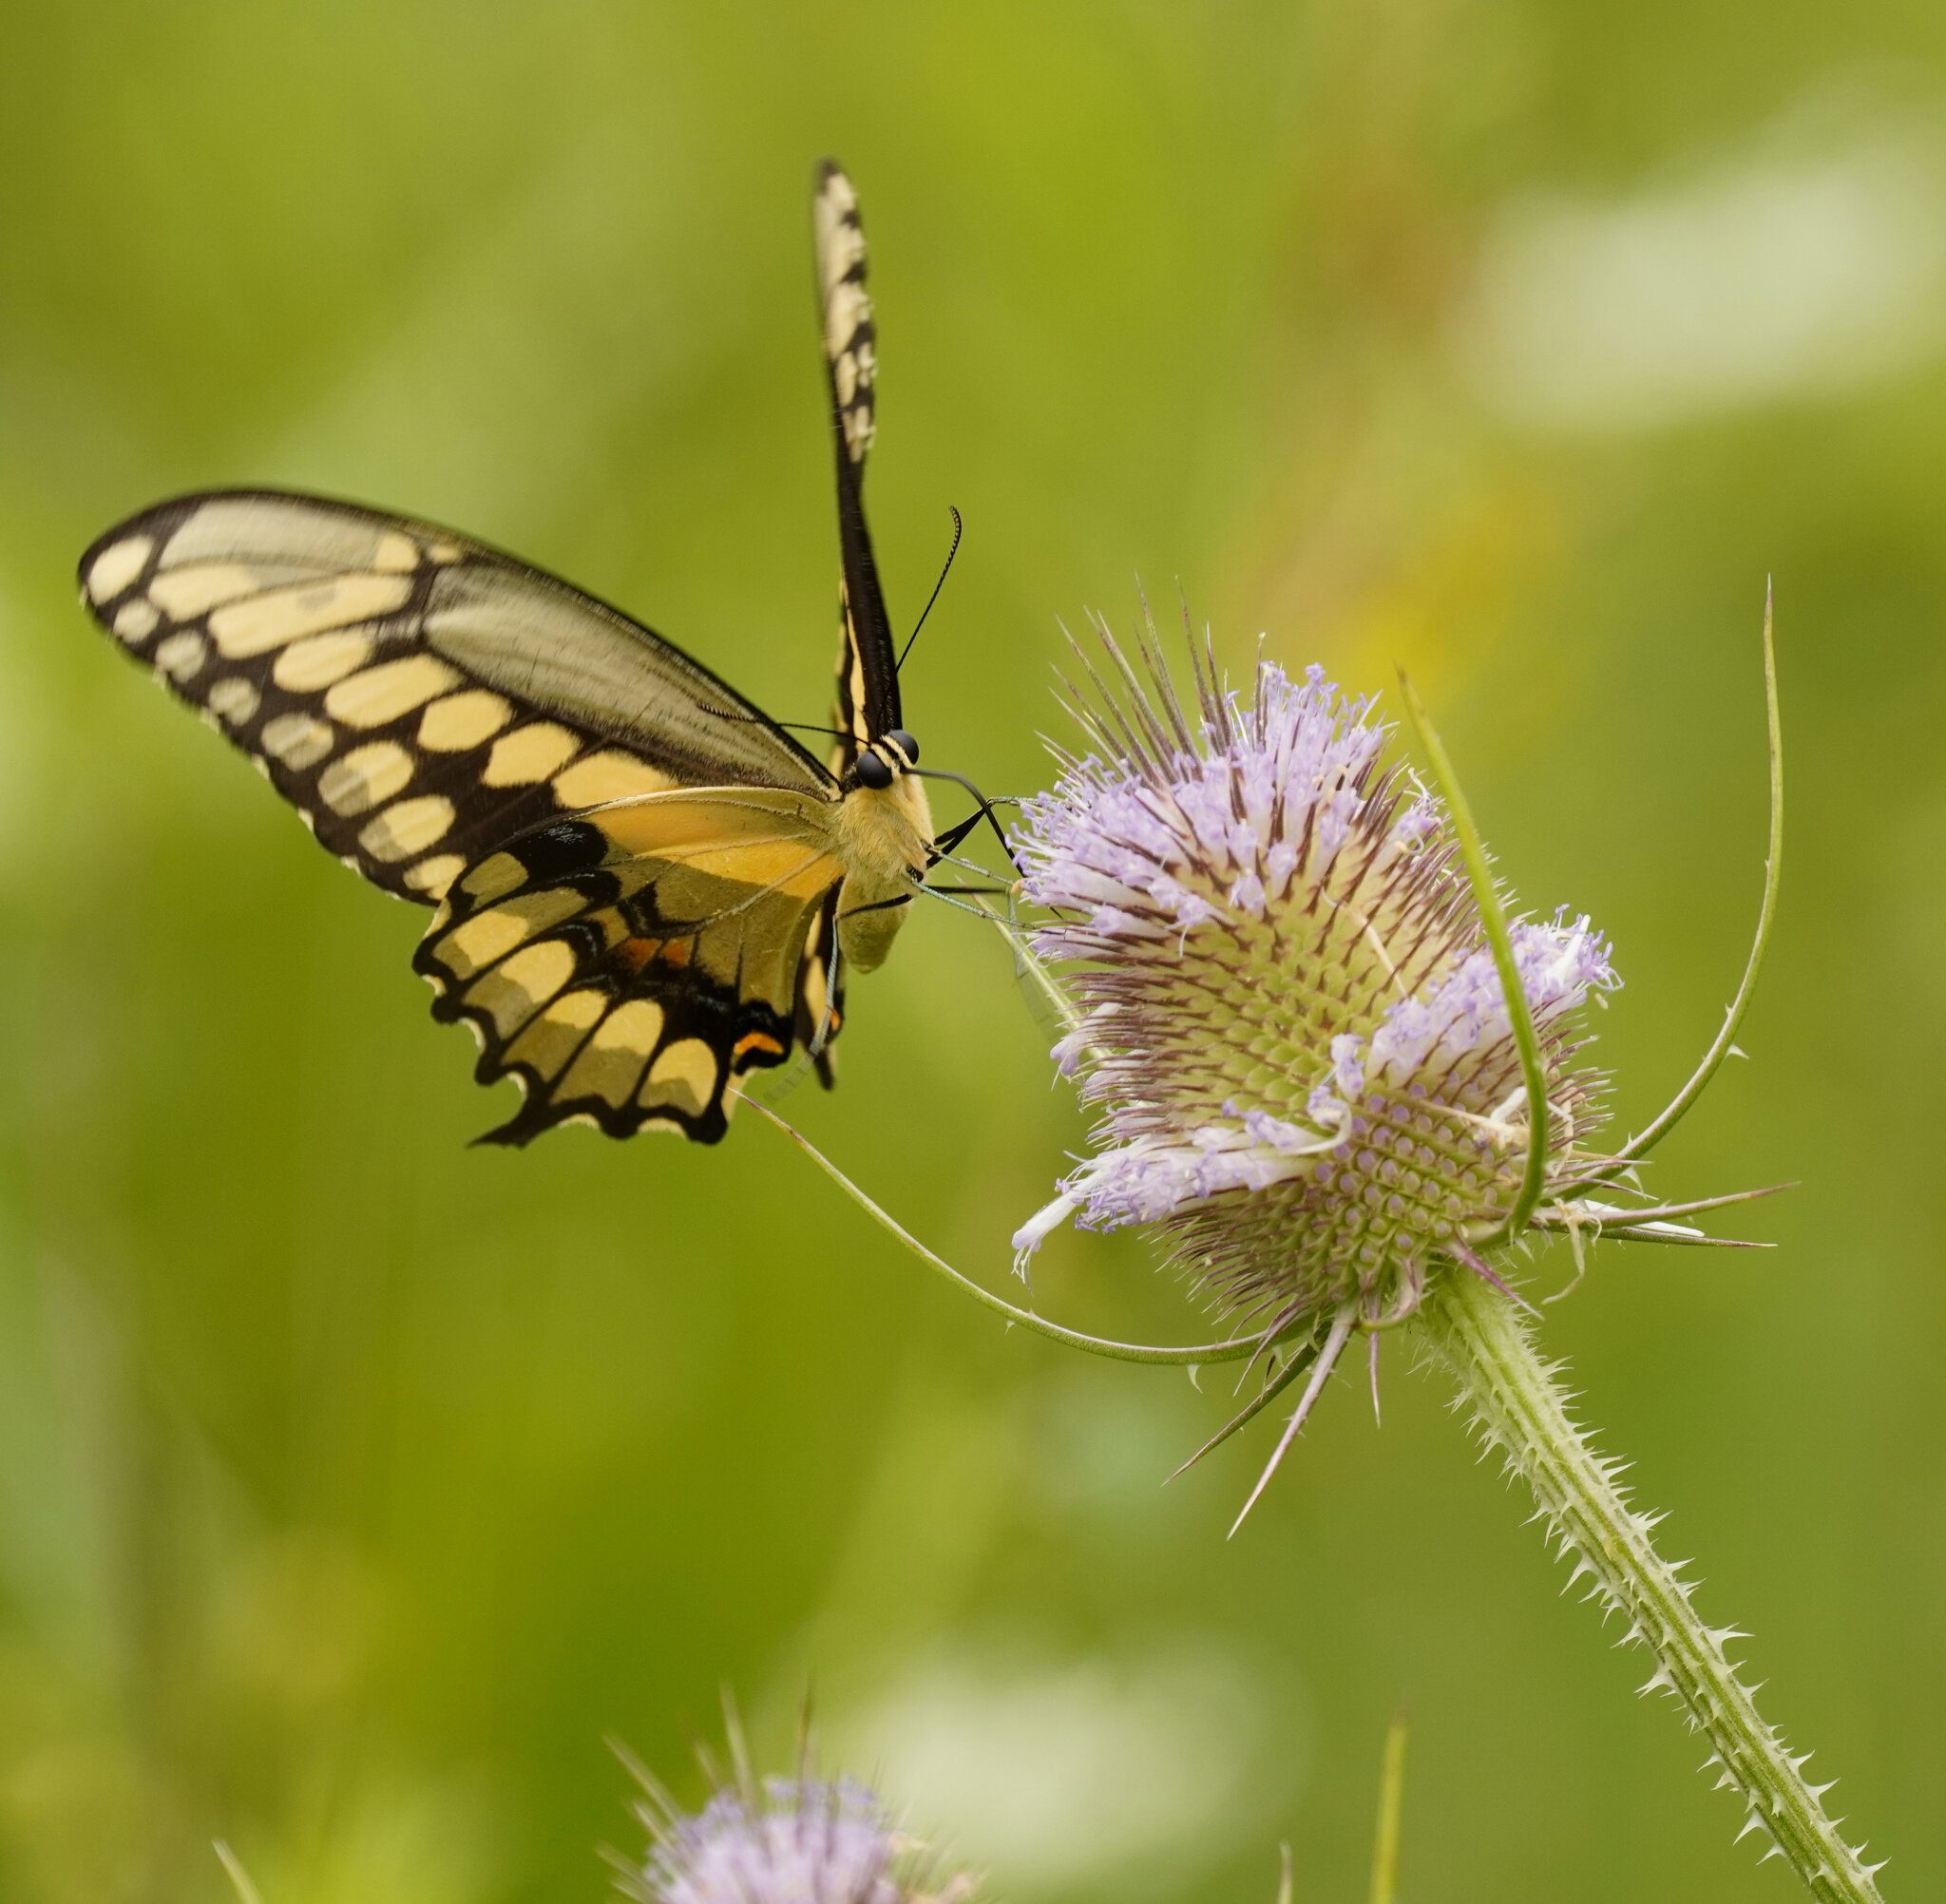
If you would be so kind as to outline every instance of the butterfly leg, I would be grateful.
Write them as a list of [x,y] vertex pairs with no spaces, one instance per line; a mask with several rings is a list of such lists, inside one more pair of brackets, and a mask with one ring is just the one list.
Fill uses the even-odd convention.
[[840,920],[849,920],[871,913],[902,906],[911,904],[912,892],[903,892],[888,898],[853,906],[837,915]]
[[990,827],[1010,865],[1018,873],[1021,869],[993,809],[999,805],[1020,805],[1015,796],[987,796],[959,774],[927,772],[926,777],[942,777],[953,780],[970,793],[977,803],[976,811],[939,836],[933,844],[934,861],[950,853],[983,821]]

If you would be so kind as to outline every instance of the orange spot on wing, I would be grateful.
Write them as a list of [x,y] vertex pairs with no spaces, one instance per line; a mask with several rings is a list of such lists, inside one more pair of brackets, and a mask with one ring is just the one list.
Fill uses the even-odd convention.
[[759,1052],[781,1057],[785,1049],[784,1045],[773,1037],[759,1031],[752,1031],[737,1041],[734,1048],[734,1057],[739,1060],[752,1052]]
[[688,940],[671,941],[632,937],[623,941],[615,947],[614,957],[633,974],[639,974],[649,963],[656,962],[680,969],[690,962],[692,947]]

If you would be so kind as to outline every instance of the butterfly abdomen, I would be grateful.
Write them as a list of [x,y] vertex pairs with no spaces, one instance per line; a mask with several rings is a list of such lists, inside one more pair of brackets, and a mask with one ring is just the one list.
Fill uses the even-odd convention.
[[858,972],[870,972],[885,961],[905,917],[905,904],[926,869],[933,831],[924,786],[906,774],[886,790],[859,787],[846,796],[837,814],[837,849],[848,870],[837,907],[839,945],[844,960]]

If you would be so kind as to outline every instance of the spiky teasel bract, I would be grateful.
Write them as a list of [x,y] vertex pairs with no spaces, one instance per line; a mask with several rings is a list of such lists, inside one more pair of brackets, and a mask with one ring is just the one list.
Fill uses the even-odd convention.
[[[1100,1114],[1096,1149],[1015,1240],[1022,1262],[1066,1215],[1097,1228],[1153,1224],[1175,1263],[1220,1306],[1273,1338],[1319,1336],[1335,1351],[1353,1329],[1382,1329],[1415,1311],[1431,1278],[1460,1265],[1491,1276],[1476,1247],[1505,1230],[1522,1188],[1528,1132],[1519,1056],[1495,962],[1444,808],[1401,767],[1383,762],[1391,732],[1312,668],[1298,681],[1261,657],[1248,696],[1223,687],[1207,648],[1192,644],[1194,695],[1185,707],[1146,628],[1136,669],[1102,625],[1103,669],[1079,649],[1090,691],[1070,697],[1091,751],[1063,754],[1057,787],[1027,804],[1018,839],[1027,898],[1055,916],[1035,934],[1035,950],[1059,966],[1078,1019],[1055,1056]],[[1606,942],[1587,921],[1563,914],[1514,925],[1513,955],[1536,1032],[1549,1100],[1547,1182],[1586,1175],[1598,1079],[1577,1062],[1580,1006],[1616,984]]]
[[640,1766],[632,1766],[646,1795],[635,1807],[652,1840],[645,1857],[621,1865],[621,1890],[640,1904],[972,1904],[977,1886],[969,1875],[947,1871],[924,1842],[904,1831],[873,1790],[849,1778],[828,1779],[817,1771],[807,1723],[794,1776],[760,1778],[753,1768],[733,1711],[728,1722],[732,1767],[721,1776],[705,1757],[704,1769],[717,1788],[699,1812],[685,1812]]

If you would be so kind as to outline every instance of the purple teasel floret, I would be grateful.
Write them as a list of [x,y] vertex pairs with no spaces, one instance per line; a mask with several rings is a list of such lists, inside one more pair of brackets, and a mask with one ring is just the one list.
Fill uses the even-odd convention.
[[[1076,1019],[1053,1057],[1099,1114],[1094,1148],[1014,1238],[1020,1266],[1069,1216],[1087,1227],[1152,1226],[1196,1288],[1231,1318],[1339,1349],[1351,1328],[1378,1329],[1413,1313],[1431,1276],[1479,1261],[1471,1245],[1505,1226],[1526,1167],[1527,1114],[1518,1051],[1495,962],[1444,807],[1399,767],[1381,764],[1391,732],[1312,667],[1300,681],[1260,658],[1249,696],[1221,687],[1206,652],[1194,654],[1195,696],[1185,708],[1149,639],[1144,681],[1103,631],[1107,665],[1074,704],[1089,751],[1065,756],[1054,790],[1027,803],[1016,839],[1027,899],[1053,916],[1034,933],[1034,950],[1055,966]],[[1566,911],[1512,925],[1513,955],[1534,1022],[1548,1090],[1550,1181],[1586,1169],[1599,1078],[1575,1063],[1581,1007],[1617,984],[1605,938]]]
[[940,1904],[967,1895],[970,1888],[958,1880],[939,1891],[922,1847],[900,1832],[874,1793],[849,1779],[830,1781],[808,1776],[735,1784],[717,1793],[699,1814],[646,1813],[658,1836],[647,1860],[626,1887],[645,1904]]

